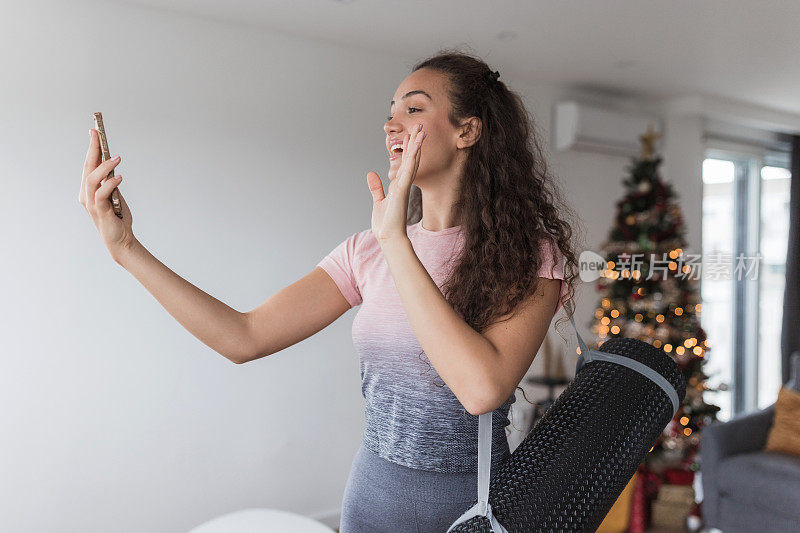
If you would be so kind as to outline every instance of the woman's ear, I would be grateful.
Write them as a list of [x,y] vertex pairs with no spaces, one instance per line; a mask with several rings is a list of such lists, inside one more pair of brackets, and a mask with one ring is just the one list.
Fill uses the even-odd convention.
[[469,118],[461,128],[461,132],[458,139],[457,144],[457,148],[466,148],[475,144],[480,137],[482,129],[481,119],[473,116]]

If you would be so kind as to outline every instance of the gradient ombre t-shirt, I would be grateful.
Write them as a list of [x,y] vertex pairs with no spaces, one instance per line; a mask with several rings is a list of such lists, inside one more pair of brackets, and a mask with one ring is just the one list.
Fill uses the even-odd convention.
[[[469,414],[438,374],[422,349],[409,322],[389,268],[379,245],[370,228],[350,235],[317,264],[328,273],[352,307],[360,306],[352,325],[352,338],[359,357],[366,422],[363,444],[368,449],[387,460],[412,468],[449,473],[477,472],[478,416]],[[421,221],[407,227],[407,233],[415,252],[437,286],[441,288],[449,269],[453,267],[464,242],[461,225],[434,232],[423,228]],[[513,394],[492,415],[492,470],[511,453],[504,428],[509,425],[508,412],[516,398]],[[552,276],[553,252],[548,247],[539,276],[563,280],[563,257],[555,247],[556,263]],[[568,291],[566,282],[561,281],[561,299]],[[555,313],[563,306],[560,300]]]

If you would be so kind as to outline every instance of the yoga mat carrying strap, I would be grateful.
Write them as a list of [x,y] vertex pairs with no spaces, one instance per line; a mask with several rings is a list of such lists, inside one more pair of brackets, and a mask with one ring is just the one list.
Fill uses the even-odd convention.
[[497,520],[492,513],[491,506],[488,501],[491,461],[492,411],[479,415],[478,446],[478,501],[466,511],[448,528],[447,533],[451,531],[455,526],[476,516],[485,516],[490,522],[493,533],[509,533]]
[[[577,373],[584,364],[595,360],[611,362],[625,366],[643,375],[651,380],[662,388],[669,398],[673,407],[673,416],[677,412],[680,405],[680,401],[677,392],[667,379],[655,370],[644,364],[631,358],[599,351],[597,350],[589,350],[579,333],[575,324],[572,314],[570,320],[576,335],[581,353],[578,359],[575,373]],[[565,307],[571,307],[568,301]]]
[[[447,533],[451,531],[455,526],[476,516],[485,516],[490,522],[493,533],[509,533],[497,520],[492,513],[492,508],[488,501],[491,465],[492,425],[492,411],[479,415],[478,442],[478,501],[466,511],[448,528]],[[666,378],[648,366],[628,357],[589,349],[578,332],[573,316],[569,316],[576,335],[581,353],[576,364],[576,375],[584,364],[593,361],[607,361],[625,366],[645,376],[662,388],[669,398],[673,407],[673,417],[680,407],[679,394]],[[563,306],[569,310],[573,309],[568,300]]]

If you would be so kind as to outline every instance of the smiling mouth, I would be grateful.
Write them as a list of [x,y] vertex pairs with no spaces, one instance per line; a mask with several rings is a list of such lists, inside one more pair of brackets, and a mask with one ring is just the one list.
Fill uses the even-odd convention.
[[402,155],[403,150],[401,144],[400,146],[399,144],[394,146],[390,152],[389,157],[389,161],[394,160],[400,158]]

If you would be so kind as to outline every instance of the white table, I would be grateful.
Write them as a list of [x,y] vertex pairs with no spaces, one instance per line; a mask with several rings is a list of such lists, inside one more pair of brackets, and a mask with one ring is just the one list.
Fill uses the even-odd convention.
[[312,533],[333,533],[333,529],[318,521],[305,516],[275,509],[251,508],[233,512],[212,519],[192,529],[189,533],[247,533],[270,532]]

